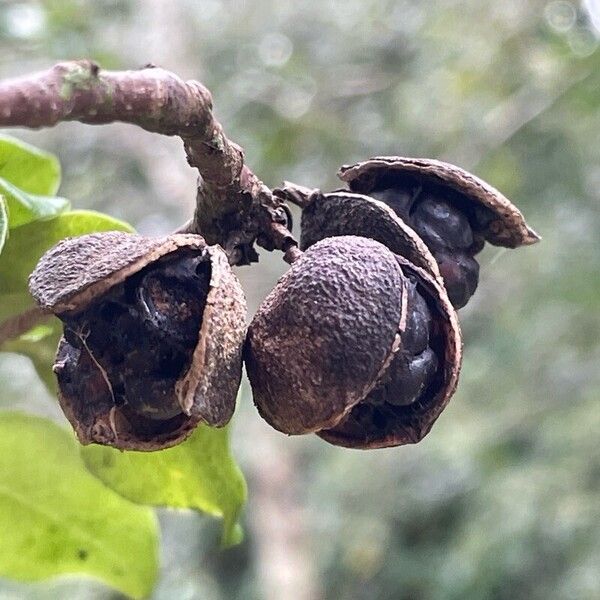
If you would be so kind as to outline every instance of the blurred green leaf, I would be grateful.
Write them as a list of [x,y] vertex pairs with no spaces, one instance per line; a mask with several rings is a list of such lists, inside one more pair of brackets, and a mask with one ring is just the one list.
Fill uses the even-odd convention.
[[3,533],[0,548],[0,575],[20,580],[34,581],[62,574],[82,574],[97,578],[131,597],[140,598],[147,596],[153,588],[158,568],[158,534],[155,516],[150,509],[133,504],[108,489],[87,472],[79,454],[77,444],[71,435],[48,420],[16,413],[0,413],[0,525]]
[[59,340],[62,334],[62,324],[56,317],[51,317],[47,322],[37,326],[20,337],[5,342],[2,346],[2,351],[18,353],[28,357],[32,362],[39,376],[51,393],[55,394],[57,390],[56,378],[52,369]]
[[70,203],[67,199],[59,197],[34,195],[23,191],[6,180],[0,177],[0,192],[5,198],[8,211],[9,221],[10,228],[14,228],[39,219],[46,219],[51,218],[70,208]]
[[36,220],[50,218],[70,208],[70,204],[68,200],[54,196],[60,184],[60,165],[55,156],[38,149],[10,136],[0,135],[0,193],[4,196],[9,227],[13,228]]
[[242,474],[230,453],[228,428],[217,429],[200,425],[190,438],[178,446],[157,452],[121,452],[111,448],[99,446],[89,446],[82,448],[83,457],[89,469],[107,485],[130,500],[138,503],[179,508],[190,508],[223,518],[222,545],[227,546],[239,543],[243,536],[238,521],[239,515],[246,498],[246,485]]
[[4,197],[0,196],[0,253],[1,253],[7,238],[8,230],[8,219]]
[[36,195],[49,196],[55,195],[60,185],[61,175],[60,163],[55,156],[10,136],[0,134],[0,177],[27,193]]
[[46,221],[35,221],[12,230],[0,258],[0,319],[5,319],[21,312],[33,306],[33,301],[29,296],[27,288],[28,278],[42,254],[63,238],[94,232],[116,230],[133,231],[128,224],[104,214],[92,211],[68,211]]

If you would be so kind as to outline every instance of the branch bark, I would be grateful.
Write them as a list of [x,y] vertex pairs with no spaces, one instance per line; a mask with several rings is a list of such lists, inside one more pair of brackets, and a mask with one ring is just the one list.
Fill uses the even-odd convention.
[[220,123],[213,117],[211,93],[198,81],[184,81],[173,73],[153,66],[148,66],[136,71],[103,71],[93,61],[83,60],[60,63],[46,71],[0,83],[0,127],[15,126],[32,128],[51,127],[62,121],[76,121],[97,125],[119,121],[133,124],[151,132],[180,137],[183,141],[189,164],[200,172],[195,215],[180,231],[202,234],[210,244],[217,243],[224,247],[232,264],[248,264],[257,260],[254,242],[270,250],[279,249],[287,254],[290,248],[297,245],[289,230],[289,213],[283,202],[246,166],[242,149],[227,138]]

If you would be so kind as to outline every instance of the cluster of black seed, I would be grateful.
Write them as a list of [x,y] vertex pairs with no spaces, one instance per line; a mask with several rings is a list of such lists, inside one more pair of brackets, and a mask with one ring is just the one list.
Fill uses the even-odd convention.
[[415,230],[427,245],[438,263],[451,302],[455,308],[463,307],[474,293],[478,283],[479,265],[473,256],[481,249],[482,241],[474,233],[468,217],[455,203],[450,202],[435,190],[428,190],[420,186],[408,187],[392,187],[374,191],[369,194],[388,205]]
[[63,390],[78,398],[102,398],[106,405],[114,405],[146,419],[165,421],[182,413],[175,392],[175,383],[188,369],[197,343],[210,280],[210,266],[196,254],[190,253],[183,257],[159,260],[117,286],[75,315],[63,315],[67,362],[57,374]]

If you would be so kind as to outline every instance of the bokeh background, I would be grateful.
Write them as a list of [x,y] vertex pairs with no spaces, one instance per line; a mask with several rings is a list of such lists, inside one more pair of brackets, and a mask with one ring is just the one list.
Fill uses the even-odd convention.
[[[0,1],[0,6],[0,76],[9,77],[48,67],[59,59],[92,57],[108,68],[133,68],[152,62],[204,83],[213,91],[216,112],[230,138],[244,146],[250,167],[271,187],[286,179],[327,190],[337,186],[335,174],[339,165],[376,154],[427,156],[449,160],[477,173],[512,198],[544,240],[540,245],[514,251],[487,248],[482,255],[481,287],[461,314],[465,338],[465,357],[460,389],[428,437],[417,446],[367,452],[338,449],[313,436],[288,438],[275,432],[257,417],[246,385],[233,425],[233,447],[249,481],[250,498],[245,514],[246,540],[226,553],[218,550],[219,523],[193,513],[161,511],[163,569],[154,599],[361,600],[600,599],[600,1],[543,0],[303,0],[76,0]],[[186,165],[181,143],[119,124],[101,127],[64,123],[52,130],[11,132],[58,155],[65,169],[61,193],[79,207],[92,207],[131,221],[142,233],[166,233],[188,219],[193,206],[196,173]],[[25,357],[0,355],[0,404],[62,417]],[[30,585],[0,580],[0,599],[116,599],[121,596],[96,583],[76,578]],[[286,267],[280,256],[262,253],[260,267],[238,269],[253,311]]]

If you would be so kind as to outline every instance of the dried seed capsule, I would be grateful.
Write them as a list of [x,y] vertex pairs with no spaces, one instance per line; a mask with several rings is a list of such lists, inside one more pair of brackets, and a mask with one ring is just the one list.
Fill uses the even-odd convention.
[[436,191],[444,198],[465,213],[474,230],[492,244],[512,248],[535,243],[541,238],[526,223],[520,211],[504,196],[497,190],[474,175],[454,165],[431,159],[396,157],[376,157],[363,162],[340,168],[339,177],[348,184],[352,191],[369,195],[374,191],[392,188],[406,190]]
[[63,240],[42,257],[30,279],[30,291],[40,305],[63,320],[64,334],[60,342],[54,369],[59,382],[59,402],[82,443],[99,443],[123,449],[152,450],[168,447],[181,442],[201,422],[220,427],[231,419],[241,376],[241,350],[245,334],[245,303],[242,290],[221,249],[207,245],[200,236],[176,235],[156,239],[118,232],[107,232]]
[[355,236],[341,236],[325,239],[312,245],[292,266],[261,305],[250,326],[245,351],[247,369],[258,411],[274,428],[289,434],[315,433],[333,444],[358,448],[376,448],[417,442],[427,433],[449,400],[456,386],[461,358],[461,338],[456,316],[440,283],[425,270],[394,254],[380,242]]
[[305,250],[323,238],[346,235],[355,235],[367,237],[383,243],[394,253],[405,257],[412,263],[428,272],[436,278],[440,277],[437,262],[423,241],[387,204],[364,195],[342,191],[337,191],[326,194],[318,192],[310,194],[310,190],[290,185],[278,191],[286,198],[302,205],[301,232],[301,248]]
[[[472,257],[482,249],[484,241],[511,248],[536,243],[540,238],[526,223],[520,211],[496,189],[461,168],[437,160],[397,157],[377,157],[354,165],[341,167],[339,177],[348,184],[351,191],[367,195],[385,202],[421,236],[439,263],[451,301],[455,307],[464,306],[476,288],[477,280],[473,285],[473,277],[478,277],[478,266]],[[346,232],[368,235],[365,231]],[[442,259],[446,264],[442,270]]]

